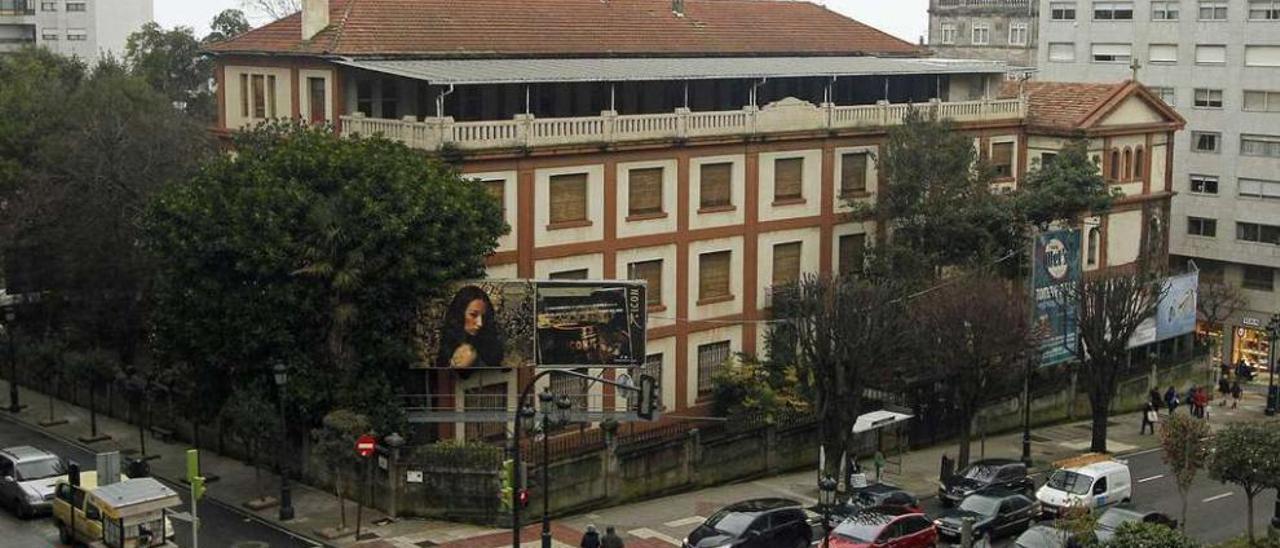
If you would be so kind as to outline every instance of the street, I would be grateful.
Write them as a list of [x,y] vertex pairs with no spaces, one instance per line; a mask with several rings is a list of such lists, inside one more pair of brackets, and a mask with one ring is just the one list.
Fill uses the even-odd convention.
[[[205,498],[199,506],[200,517],[203,524],[200,533],[200,545],[209,547],[258,548],[297,547],[310,547],[314,544],[267,526]],[[0,447],[30,445],[51,451],[65,458],[76,461],[86,470],[94,469],[95,458],[92,453],[21,425],[5,417],[0,420]],[[50,518],[45,517],[29,520],[20,520],[8,512],[0,511],[0,544],[7,546],[58,546],[56,527]],[[191,545],[189,524],[171,520],[177,531],[177,544],[185,547]],[[179,485],[169,485],[181,494],[184,504],[179,510],[189,512],[189,492]]]

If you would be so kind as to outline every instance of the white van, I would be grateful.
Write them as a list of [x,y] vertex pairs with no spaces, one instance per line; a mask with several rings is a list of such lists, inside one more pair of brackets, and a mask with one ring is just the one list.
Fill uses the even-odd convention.
[[1070,507],[1084,507],[1092,510],[1131,500],[1132,494],[1132,484],[1130,471],[1126,463],[1112,460],[1108,460],[1071,468],[1062,468],[1054,471],[1044,486],[1038,490],[1036,496],[1041,503],[1043,512],[1048,516],[1062,515]]

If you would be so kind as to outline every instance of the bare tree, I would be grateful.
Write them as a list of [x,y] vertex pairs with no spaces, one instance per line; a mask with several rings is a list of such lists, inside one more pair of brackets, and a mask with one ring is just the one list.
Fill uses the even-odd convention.
[[253,16],[260,18],[266,18],[274,21],[288,16],[301,11],[301,0],[241,0],[241,5],[244,10]]
[[1202,280],[1197,301],[1197,310],[1200,320],[1210,326],[1221,326],[1236,313],[1244,309],[1247,303],[1239,287],[1218,279]]
[[917,372],[924,378],[931,378],[947,388],[949,399],[957,404],[961,427],[957,465],[963,467],[969,462],[972,422],[982,405],[1017,391],[1032,342],[1026,296],[993,273],[978,271],[966,275],[913,302],[913,310],[923,334],[922,340],[928,368]]

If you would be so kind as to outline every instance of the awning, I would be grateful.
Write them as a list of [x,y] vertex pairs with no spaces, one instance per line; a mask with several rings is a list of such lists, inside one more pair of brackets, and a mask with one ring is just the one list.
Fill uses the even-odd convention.
[[908,75],[913,74],[1003,74],[1008,68],[1004,62],[975,60],[926,58],[883,58],[864,56],[844,57],[745,57],[651,58],[476,59],[441,59],[419,60],[387,59],[342,59],[334,62],[347,66],[444,85],[556,82],[596,82],[809,77]]
[[856,434],[871,431],[895,424],[907,421],[913,417],[913,415],[885,410],[880,410],[860,415],[856,420],[852,432]]

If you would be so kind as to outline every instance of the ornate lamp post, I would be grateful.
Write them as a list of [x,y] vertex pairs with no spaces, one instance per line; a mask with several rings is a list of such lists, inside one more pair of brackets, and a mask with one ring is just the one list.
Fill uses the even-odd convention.
[[552,424],[563,424],[567,422],[568,411],[572,406],[572,401],[566,396],[561,396],[557,398],[548,390],[539,394],[539,401],[542,414],[543,456],[541,481],[543,494],[543,508],[541,542],[542,548],[552,548],[552,538],[550,528],[549,505],[550,500],[549,493],[549,432]]
[[835,503],[838,482],[829,476],[824,476],[818,481],[819,493],[819,502],[822,507],[823,517],[823,535],[822,548],[827,548],[828,545],[832,527],[830,516],[832,507]]
[[278,519],[283,522],[295,518],[295,512],[291,502],[291,493],[289,483],[289,471],[286,462],[284,449],[287,444],[287,417],[285,413],[285,398],[288,379],[288,369],[284,364],[278,362],[273,367],[273,374],[275,383],[278,389],[278,401],[281,424],[281,439],[277,446],[278,453],[277,457],[280,477],[280,490]]

